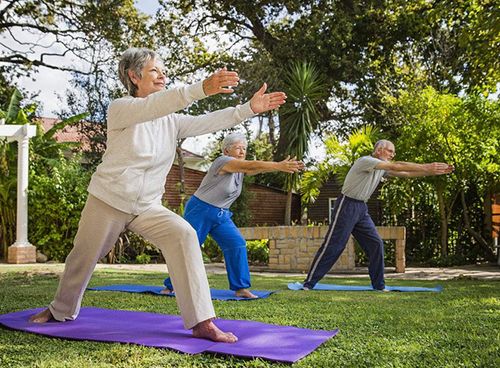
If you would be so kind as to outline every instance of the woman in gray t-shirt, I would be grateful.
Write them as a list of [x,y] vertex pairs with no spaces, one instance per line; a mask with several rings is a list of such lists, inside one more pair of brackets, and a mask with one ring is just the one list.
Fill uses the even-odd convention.
[[[223,252],[230,289],[234,291],[237,297],[252,298],[257,298],[249,289],[251,285],[247,256],[246,243],[240,232],[232,220],[232,212],[228,209],[241,193],[244,174],[252,175],[265,172],[278,171],[293,173],[303,169],[303,162],[288,158],[280,162],[245,160],[247,145],[245,136],[240,133],[230,133],[224,139],[222,145],[223,156],[218,157],[212,164],[198,189],[186,204],[184,217],[193,227],[196,231],[201,246],[209,233],[217,243]],[[161,292],[168,293],[174,291],[170,278],[164,280],[165,289]]]

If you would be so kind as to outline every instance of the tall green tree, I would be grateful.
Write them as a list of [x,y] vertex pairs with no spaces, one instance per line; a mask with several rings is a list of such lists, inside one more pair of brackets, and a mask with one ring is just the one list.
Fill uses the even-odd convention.
[[491,259],[493,255],[491,231],[485,228],[486,217],[492,215],[484,212],[484,202],[500,187],[500,123],[500,104],[498,100],[489,100],[480,94],[463,97],[439,92],[429,87],[423,90],[403,91],[398,96],[388,98],[388,106],[393,106],[392,113],[388,117],[398,129],[397,148],[402,160],[427,162],[442,161],[453,163],[455,167],[455,175],[423,179],[429,184],[423,191],[407,188],[412,194],[411,198],[388,194],[388,198],[391,202],[406,201],[405,205],[397,205],[392,208],[406,208],[416,205],[421,198],[428,197],[430,187],[432,195],[436,200],[440,223],[439,240],[441,257],[446,258],[450,252],[454,253],[458,243],[467,242],[471,244],[471,254]]
[[273,66],[277,71],[292,60],[313,60],[326,80],[331,104],[325,103],[320,109],[322,125],[325,130],[332,129],[347,133],[352,127],[369,121],[390,129],[381,111],[383,107],[383,90],[405,88],[416,83],[433,86],[437,90],[457,93],[461,90],[494,90],[499,79],[499,11],[493,0],[476,1],[428,0],[410,1],[402,0],[376,1],[229,0],[225,1],[205,0],[172,0],[161,3],[166,13],[177,8],[177,19],[187,34],[195,34],[201,40],[210,35],[216,37],[219,47],[233,54],[239,53],[238,58],[251,57],[257,44],[270,55]]

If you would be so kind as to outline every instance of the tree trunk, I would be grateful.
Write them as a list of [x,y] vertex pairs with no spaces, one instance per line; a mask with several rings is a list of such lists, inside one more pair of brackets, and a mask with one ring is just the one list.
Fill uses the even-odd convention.
[[493,214],[492,207],[493,203],[492,201],[493,193],[489,187],[484,197],[483,211],[484,215],[484,228],[483,233],[487,240],[488,238],[488,243],[491,243],[493,239]]
[[275,132],[275,126],[274,117],[271,111],[268,114],[268,118],[269,136],[269,140],[270,144],[274,147],[276,143]]
[[264,120],[264,116],[260,115],[257,116],[258,122],[258,130],[256,135],[256,139],[260,139],[262,132],[263,124]]
[[288,226],[291,225],[291,214],[292,198],[293,194],[292,190],[289,190],[287,193],[286,204],[285,210],[284,225]]
[[476,231],[471,227],[467,203],[466,205],[465,194],[464,190],[462,187],[460,194],[463,211],[464,224],[465,228],[470,235],[476,240],[482,249],[484,253],[485,258],[490,260],[494,260],[495,256],[492,250],[485,239],[481,235],[480,233]]
[[448,255],[448,219],[445,201],[444,198],[444,190],[439,186],[435,189],[437,189],[437,194],[439,206],[440,222],[440,238],[441,254],[441,258],[446,258]]

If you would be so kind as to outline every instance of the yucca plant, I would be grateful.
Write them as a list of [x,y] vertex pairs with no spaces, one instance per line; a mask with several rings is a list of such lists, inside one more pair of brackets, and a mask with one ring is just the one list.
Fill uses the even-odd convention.
[[[318,123],[320,116],[318,110],[318,104],[323,101],[328,94],[327,86],[316,67],[310,63],[306,62],[299,62],[292,64],[285,77],[285,90],[288,97],[287,102],[280,110],[280,118],[281,122],[280,139],[281,144],[278,148],[282,157],[290,156],[299,159],[303,159],[308,152],[309,142],[311,135]],[[289,225],[291,221],[291,207],[292,191],[297,188],[299,180],[299,173],[286,176],[285,187],[288,193],[285,217],[285,224]]]

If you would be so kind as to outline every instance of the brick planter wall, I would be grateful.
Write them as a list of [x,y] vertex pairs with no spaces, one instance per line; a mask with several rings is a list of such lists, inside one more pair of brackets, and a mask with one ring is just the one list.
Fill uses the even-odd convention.
[[[328,229],[328,226],[282,226],[266,227],[243,227],[239,229],[246,240],[250,240],[269,239],[269,258],[268,271],[295,272],[308,272],[310,266],[317,251],[321,245]],[[391,239],[396,240],[396,272],[405,272],[405,259],[404,255],[405,241],[405,227],[376,227],[383,239]],[[355,267],[355,260],[354,243],[351,237],[343,253],[331,271],[348,270],[353,270]]]

